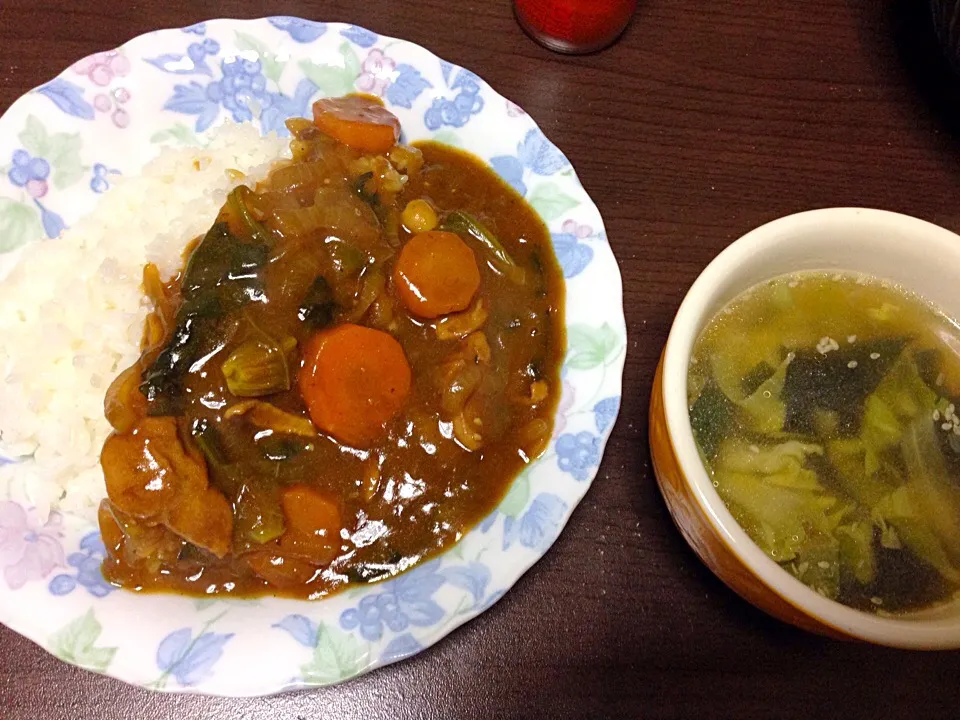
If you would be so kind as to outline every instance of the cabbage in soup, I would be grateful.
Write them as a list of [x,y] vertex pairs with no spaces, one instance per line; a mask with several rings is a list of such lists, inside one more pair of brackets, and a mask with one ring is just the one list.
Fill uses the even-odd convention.
[[930,304],[896,286],[863,275],[807,272],[774,278],[739,295],[711,320],[696,342],[688,373],[688,402],[695,439],[718,493],[741,526],[766,554],[818,593],[853,607],[882,614],[921,608],[950,598],[960,586],[960,338],[958,325]]

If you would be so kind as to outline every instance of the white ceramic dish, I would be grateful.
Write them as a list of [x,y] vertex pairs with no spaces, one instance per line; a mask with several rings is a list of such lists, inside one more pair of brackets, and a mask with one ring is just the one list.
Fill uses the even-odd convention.
[[[625,343],[620,276],[598,213],[567,160],[521,109],[495,92],[475,74],[444,61],[421,47],[352,26],[277,17],[250,21],[220,20],[143,35],[114,50],[86,58],[12,104],[0,121],[0,271],[16,262],[18,246],[56,235],[93,206],[114,172],[134,173],[164,145],[202,143],[208,130],[230,117],[280,131],[287,116],[308,114],[311,99],[358,90],[378,94],[401,121],[407,141],[430,137],[471,150],[485,160],[526,197],[548,225],[566,280],[568,346],[554,436],[546,453],[518,477],[500,506],[447,553],[391,580],[358,588],[315,603],[271,598],[247,601],[134,594],[107,586],[98,572],[103,549],[92,521],[59,513],[43,520],[14,487],[0,488],[0,621],[69,662],[146,687],[232,695],[256,695],[337,682],[420,651],[493,604],[549,547],[590,485],[618,410]],[[264,110],[253,119],[248,100]]]
[[651,441],[660,484],[673,516],[685,536],[707,565],[747,600],[788,622],[822,633],[904,648],[943,649],[960,647],[960,601],[893,619],[858,611],[818,595],[770,560],[739,526],[721,500],[701,462],[690,425],[686,389],[689,360],[697,336],[711,317],[736,295],[759,282],[793,271],[818,269],[858,271],[891,280],[939,305],[949,315],[960,318],[960,295],[957,291],[957,270],[960,266],[960,237],[938,226],[910,217],[885,211],[855,208],[836,208],[806,212],[779,219],[748,233],[723,251],[703,272],[690,289],[677,314],[664,351],[660,376],[651,408]]

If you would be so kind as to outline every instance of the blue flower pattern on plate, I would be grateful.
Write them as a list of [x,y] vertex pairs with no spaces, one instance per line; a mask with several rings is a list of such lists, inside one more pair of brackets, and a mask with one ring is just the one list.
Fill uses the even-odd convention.
[[487,598],[477,605],[474,609],[476,613],[482,613],[502,598],[505,593],[505,590],[497,590],[488,595]]
[[582,482],[587,480],[590,475],[590,471],[599,463],[601,446],[601,438],[587,431],[582,431],[575,433],[564,433],[557,438],[556,449],[558,466],[561,470],[570,474],[577,480]]
[[210,83],[206,89],[206,97],[229,111],[234,121],[239,122],[253,120],[253,115],[248,103],[253,99],[264,109],[270,108],[272,97],[266,90],[266,79],[262,71],[262,64],[260,60],[253,61],[239,58],[231,61],[225,60],[221,62],[222,78],[218,83]]
[[565,169],[569,166],[569,162],[559,149],[548,140],[539,128],[532,128],[526,134],[524,138],[518,146],[518,157],[524,167],[541,176],[547,176],[552,175]]
[[522,163],[517,156],[504,155],[492,158],[490,163],[493,168],[501,177],[506,182],[514,188],[520,195],[526,195],[527,188],[523,178],[524,172],[524,168]]
[[419,566],[387,582],[383,592],[368,594],[362,598],[356,608],[347,609],[340,615],[340,626],[346,630],[359,629],[360,635],[368,641],[376,641],[382,637],[385,625],[391,632],[399,633],[411,626],[429,626],[439,621],[445,613],[432,596],[445,582],[444,576],[437,573],[440,561],[434,560]]
[[288,134],[283,122],[290,116],[306,114],[309,99],[316,93],[317,88],[310,80],[302,79],[297,87],[293,97],[267,91],[267,80],[263,73],[261,62],[239,58],[231,60],[221,60],[222,77],[205,85],[193,80],[189,85],[175,85],[173,96],[165,103],[164,108],[172,111],[198,116],[194,127],[198,133],[209,128],[220,114],[221,106],[229,111],[234,121],[239,122],[253,119],[251,104],[255,103],[259,107],[261,125],[264,131],[274,130],[282,135]]
[[95,597],[104,597],[115,589],[103,577],[100,569],[100,565],[106,554],[105,548],[98,532],[93,530],[81,539],[79,551],[70,554],[67,558],[67,563],[77,571],[76,575],[60,574],[52,578],[48,586],[48,590],[51,594],[60,596],[68,594],[79,586]]
[[217,660],[222,656],[224,645],[233,637],[233,633],[221,634],[210,632],[202,632],[195,639],[190,628],[182,628],[167,635],[157,648],[156,663],[165,676],[172,676],[182,686],[188,687],[196,684],[208,676]]
[[66,224],[60,215],[52,211],[44,205],[35,199],[34,203],[40,212],[42,226],[48,238],[56,238],[66,226]]
[[424,115],[424,123],[429,130],[435,131],[444,126],[448,126],[457,128],[462,127],[469,121],[470,117],[480,112],[484,106],[483,99],[480,95],[480,80],[474,73],[464,69],[457,70],[453,78],[453,83],[448,82],[452,71],[449,64],[443,65],[444,70],[444,76],[448,83],[448,88],[460,91],[452,98],[435,98]]
[[86,120],[93,120],[95,115],[94,107],[84,98],[84,92],[82,88],[62,78],[57,78],[37,88],[36,92],[48,98],[62,111],[70,115]]
[[477,527],[484,533],[488,532],[494,524],[500,513],[496,509],[491,512],[482,520],[480,522]]
[[419,652],[424,647],[409,633],[404,633],[393,638],[384,649],[380,657],[380,661],[385,664],[398,661]]
[[279,29],[289,34],[292,39],[299,43],[311,43],[323,35],[326,31],[327,27],[325,23],[318,22],[289,16],[277,16],[269,18],[270,24]]
[[[8,173],[8,180],[17,187],[27,187],[29,194],[36,198],[42,197],[46,194],[48,187],[46,181],[50,172],[50,164],[42,157],[31,157],[29,153],[21,148],[12,153],[12,165]],[[31,183],[37,183],[29,188]]]
[[606,241],[605,233],[595,233],[589,225],[580,225],[572,220],[568,220],[563,223],[560,233],[551,233],[552,244],[565,278],[572,278],[584,271],[594,257],[594,250],[585,241]]
[[319,632],[319,629],[317,624],[305,616],[300,614],[292,614],[285,617],[279,622],[274,624],[273,627],[285,630],[288,633],[299,643],[305,647],[312,648],[317,644]]
[[620,399],[617,395],[600,400],[596,403],[593,408],[596,429],[598,433],[603,433],[610,427],[618,414]]
[[308,79],[304,78],[298,84],[292,97],[281,93],[271,93],[270,106],[262,110],[260,117],[261,128],[266,132],[274,131],[282,137],[290,134],[285,125],[285,119],[296,116],[304,116],[309,114],[309,101],[316,94],[318,89],[316,85]]
[[362,48],[368,48],[374,45],[378,39],[378,35],[364,28],[357,26],[350,26],[341,31],[342,36]]
[[516,539],[522,546],[539,551],[546,550],[558,535],[563,516],[568,507],[567,503],[554,493],[540,493],[534,498],[529,507],[519,518],[505,517],[504,528],[503,549],[508,549]]
[[406,108],[411,108],[414,101],[426,89],[432,86],[417,69],[408,64],[398,64],[395,69],[397,75],[387,86],[385,92],[385,98],[391,104]]
[[110,186],[108,175],[113,174],[119,174],[118,170],[107,168],[103,163],[97,163],[92,167],[91,174],[91,179],[89,183],[90,189],[94,192],[100,194],[106,191]]
[[535,497],[529,508],[521,518],[520,527],[520,543],[526,547],[535,549],[539,551],[548,548],[559,534],[561,521],[569,505],[556,495],[551,493],[542,493]]
[[163,71],[172,74],[194,74],[198,73],[212,76],[213,72],[207,64],[206,57],[215,55],[221,50],[218,42],[211,38],[206,38],[201,42],[193,42],[187,48],[186,55],[175,53],[168,53],[152,58],[147,58],[146,62]]
[[443,577],[452,585],[467,591],[472,595],[475,603],[480,601],[486,592],[486,588],[491,578],[490,569],[482,563],[474,561],[464,565],[456,565],[448,567],[442,570]]
[[555,254],[563,272],[564,277],[569,279],[581,273],[589,264],[593,257],[593,249],[587,245],[580,242],[577,236],[571,232],[551,233],[551,238]]
[[526,195],[527,187],[523,178],[525,168],[540,176],[552,175],[569,167],[569,161],[544,135],[538,128],[531,128],[518,145],[516,155],[505,155],[493,157],[490,162],[500,176],[522,195]]
[[48,179],[51,171],[50,164],[45,158],[31,156],[25,149],[18,149],[13,152],[11,159],[11,166],[7,173],[8,179],[12,185],[24,189],[39,211],[41,221],[44,231],[49,238],[56,238],[66,226],[60,215],[48,209],[40,200],[47,195],[49,188]]

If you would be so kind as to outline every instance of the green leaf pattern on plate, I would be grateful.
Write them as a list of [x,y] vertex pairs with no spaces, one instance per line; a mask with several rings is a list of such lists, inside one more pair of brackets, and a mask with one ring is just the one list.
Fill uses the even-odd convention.
[[193,129],[182,123],[176,123],[169,128],[155,132],[150,139],[151,143],[161,143],[171,141],[177,144],[188,145],[195,145],[200,143],[196,133]]
[[251,50],[257,53],[261,62],[264,76],[270,80],[278,82],[283,72],[285,65],[284,61],[279,60],[278,56],[270,51],[265,43],[246,33],[240,32],[236,32],[236,45],[241,50],[247,51]]
[[567,366],[573,369],[582,370],[589,370],[605,363],[614,356],[620,345],[620,336],[607,322],[598,327],[594,327],[582,324],[578,324],[568,327],[567,333],[568,347]]
[[561,217],[568,211],[574,208],[579,204],[578,200],[565,193],[553,182],[544,182],[531,190],[526,199],[542,217],[548,223]]
[[52,169],[52,179],[55,189],[64,189],[76,183],[83,177],[84,171],[80,158],[80,150],[82,143],[79,133],[57,133],[49,134],[44,125],[34,115],[27,115],[24,130],[19,134],[18,138],[23,146],[32,156],[46,158]]
[[70,663],[101,672],[107,669],[118,648],[112,647],[98,647],[97,642],[100,636],[102,629],[92,608],[82,616],[69,623],[54,634],[50,639],[49,647],[56,656]]
[[33,115],[28,115],[25,121],[24,129],[19,133],[18,138],[22,146],[32,155],[41,157],[47,154],[49,147],[49,141],[47,131],[41,122]]
[[317,641],[311,660],[301,666],[301,673],[304,681],[311,685],[320,685],[334,683],[356,674],[367,662],[367,648],[351,634],[320,624],[317,630]]
[[528,476],[529,471],[525,469],[514,480],[499,506],[498,511],[506,516],[512,517],[518,515],[527,505],[530,495],[530,480]]
[[456,132],[448,129],[442,129],[437,131],[431,139],[436,142],[446,144],[455,147],[463,147],[462,139],[460,137]]
[[43,230],[37,209],[32,205],[23,202],[0,197],[0,253],[8,252],[30,241],[42,236]]
[[343,95],[353,91],[355,81],[360,72],[360,61],[349,42],[344,42],[339,47],[339,51],[343,59],[343,64],[339,66],[333,65],[318,65],[308,60],[300,61],[299,66],[305,76],[315,84],[324,95],[331,96]]

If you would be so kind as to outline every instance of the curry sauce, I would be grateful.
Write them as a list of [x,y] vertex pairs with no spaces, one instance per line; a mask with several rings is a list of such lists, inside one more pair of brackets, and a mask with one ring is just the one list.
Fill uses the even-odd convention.
[[542,452],[551,435],[563,349],[563,281],[546,228],[528,204],[475,156],[434,143],[398,146],[399,122],[369,99],[349,98],[318,102],[312,120],[290,120],[292,160],[280,162],[257,187],[235,189],[208,233],[189,247],[183,270],[167,283],[148,264],[143,285],[155,308],[146,321],[141,359],[113,382],[106,399],[106,416],[115,429],[100,455],[109,494],[99,511],[107,554],[102,568],[108,580],[125,588],[200,594],[323,596],[347,585],[389,578],[450,546],[497,505],[517,472]]

